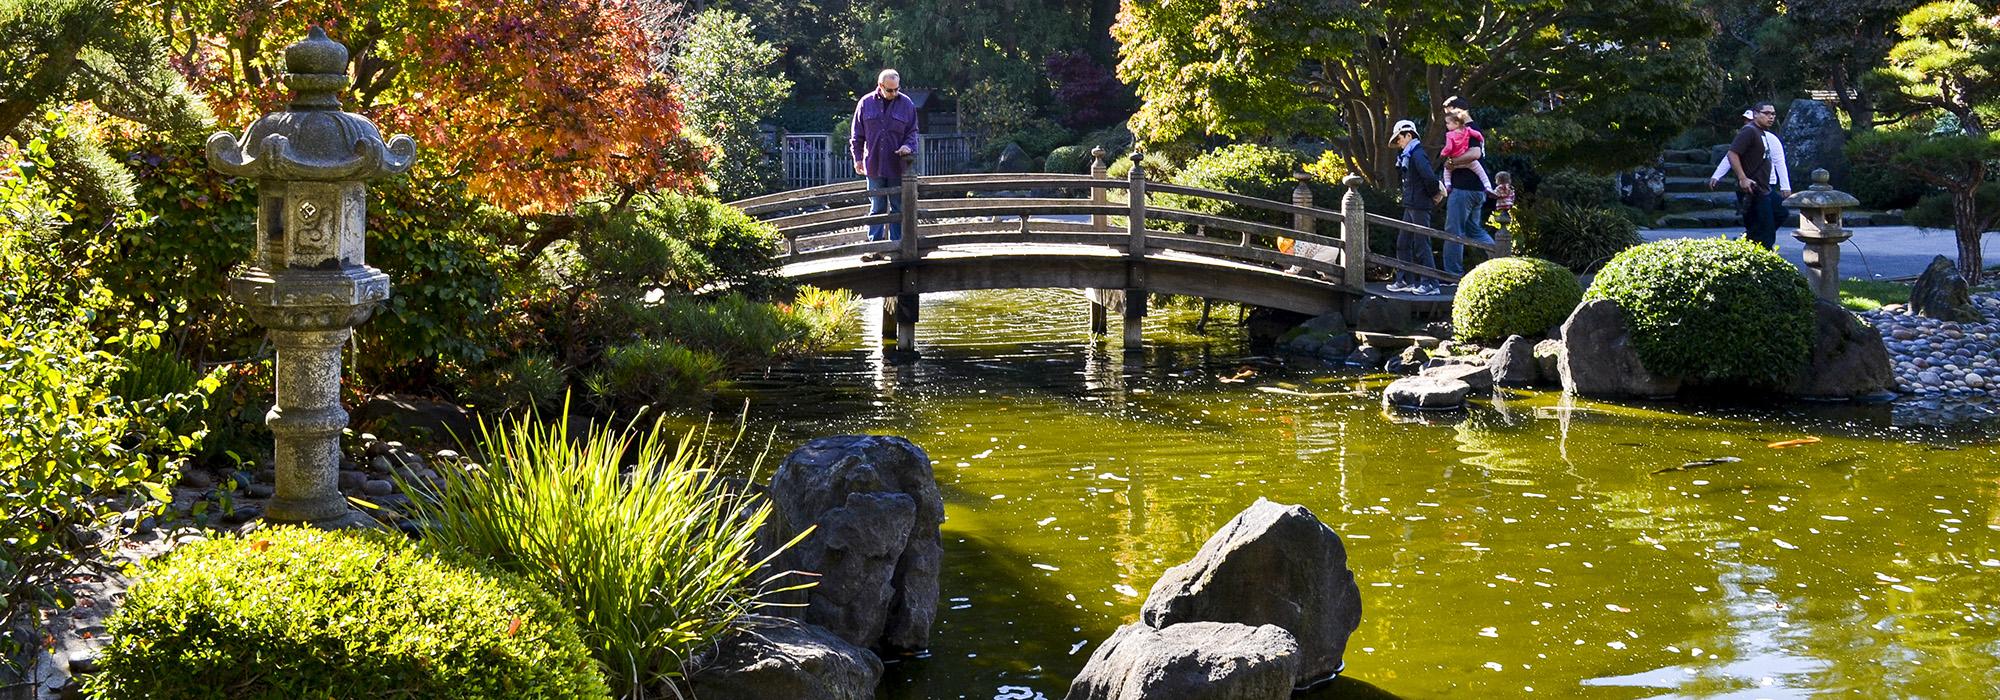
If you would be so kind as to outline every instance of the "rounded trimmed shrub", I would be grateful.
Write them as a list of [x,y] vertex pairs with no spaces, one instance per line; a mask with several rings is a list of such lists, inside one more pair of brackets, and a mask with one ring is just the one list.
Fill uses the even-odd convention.
[[545,593],[511,576],[490,574],[419,552],[388,535],[277,528],[237,537],[187,544],[149,567],[107,626],[112,639],[101,657],[102,670],[86,681],[89,696],[104,699],[372,697],[475,698],[609,698],[609,691],[572,618]]
[[1051,173],[1076,174],[1085,174],[1089,172],[1092,159],[1088,148],[1080,145],[1068,145],[1055,148],[1045,158],[1043,171]]
[[1628,317],[1636,351],[1650,372],[1700,383],[1780,386],[1794,378],[1809,356],[1814,320],[1814,296],[1797,268],[1774,252],[1747,241],[1709,238],[1664,240],[1638,246],[1620,253],[1598,273],[1584,300],[1609,299],[1618,303]]
[[1582,300],[1583,289],[1571,271],[1550,261],[1531,257],[1506,257],[1488,260],[1469,271],[1461,282],[1452,307],[1453,330],[1458,336],[1469,339],[1503,339],[1511,335],[1538,335],[1565,320]]
[[1520,224],[1515,234],[1515,244],[1522,254],[1538,257],[1558,263],[1577,273],[1587,273],[1600,267],[1618,253],[1642,242],[1637,226],[1629,219],[1612,209],[1580,206],[1551,202],[1542,202],[1525,209],[1517,209]]

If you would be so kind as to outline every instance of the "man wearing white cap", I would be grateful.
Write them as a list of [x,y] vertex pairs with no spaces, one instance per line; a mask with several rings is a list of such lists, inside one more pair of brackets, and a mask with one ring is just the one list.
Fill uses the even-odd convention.
[[[1419,140],[1417,127],[1411,120],[1400,120],[1393,126],[1391,144],[1399,149],[1397,167],[1402,177],[1401,195],[1404,221],[1430,227],[1434,203],[1441,190],[1435,173]],[[1398,232],[1395,253],[1399,260],[1428,268],[1436,267],[1429,237],[1409,232]],[[1434,282],[1408,271],[1398,270],[1388,288],[1392,292],[1406,292],[1421,295],[1436,295],[1440,291]]]

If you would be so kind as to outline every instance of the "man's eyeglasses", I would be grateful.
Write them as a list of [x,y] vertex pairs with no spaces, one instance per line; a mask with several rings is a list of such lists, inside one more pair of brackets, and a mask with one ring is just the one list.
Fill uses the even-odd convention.
[[1766,116],[1776,116],[1777,113],[1774,111],[1762,111],[1758,114]]

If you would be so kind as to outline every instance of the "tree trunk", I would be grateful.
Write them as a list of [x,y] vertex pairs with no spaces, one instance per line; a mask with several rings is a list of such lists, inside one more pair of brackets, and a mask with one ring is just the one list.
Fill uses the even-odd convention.
[[1977,286],[1982,282],[1983,264],[1980,242],[1983,234],[1977,215],[1976,193],[1978,185],[1975,181],[1974,186],[1952,192],[1952,202],[1958,250],[1958,262],[1960,271],[1969,285]]
[[[1866,89],[1850,80],[1846,66],[1837,64],[1829,77],[1830,86],[1836,94],[1838,102],[1849,118],[1851,130],[1856,132],[1873,130],[1874,124],[1874,112],[1872,100]],[[1850,90],[1853,94],[1849,96]]]

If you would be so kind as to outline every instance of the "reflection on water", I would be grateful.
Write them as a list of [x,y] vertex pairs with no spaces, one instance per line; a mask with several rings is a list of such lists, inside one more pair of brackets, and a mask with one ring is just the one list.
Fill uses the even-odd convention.
[[[1781,698],[1825,695],[1991,697],[2000,686],[2000,476],[1992,425],[1897,427],[1888,408],[1710,408],[1693,415],[1670,406],[1582,403],[1551,394],[1520,393],[1450,418],[1411,422],[1384,413],[1369,390],[1385,380],[1256,355],[1232,323],[1217,322],[1206,337],[1189,333],[1195,311],[1175,308],[1147,320],[1147,350],[1127,356],[1116,339],[1089,339],[1084,302],[1072,292],[1030,291],[928,296],[919,330],[920,361],[896,364],[866,342],[741,383],[729,401],[752,400],[752,425],[776,431],[781,447],[829,433],[904,434],[929,451],[947,499],[945,598],[929,657],[892,663],[884,698],[1058,698],[1099,641],[1136,616],[1145,592],[1165,568],[1187,559],[1219,525],[1260,496],[1307,505],[1344,536],[1367,605],[1347,658],[1349,679],[1310,697],[1572,696],[1614,698]],[[1823,441],[1782,450],[1767,444],[1809,435]],[[1685,467],[1723,456],[1740,460]]]

